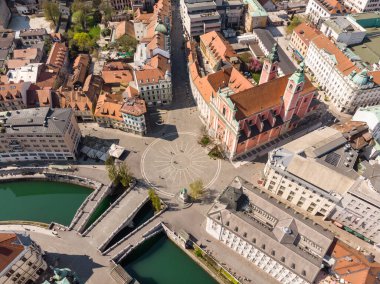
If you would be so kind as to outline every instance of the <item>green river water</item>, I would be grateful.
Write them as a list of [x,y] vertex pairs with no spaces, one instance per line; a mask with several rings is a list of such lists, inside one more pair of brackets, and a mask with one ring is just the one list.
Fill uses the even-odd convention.
[[0,183],[0,221],[9,220],[18,220],[35,221],[49,223],[53,221],[65,225],[69,225],[77,210],[85,199],[92,191],[91,189],[76,185],[63,183],[40,181],[23,181],[19,182]]
[[136,279],[142,284],[216,284],[217,282],[197,264],[163,234],[162,234],[143,244],[132,253],[122,264],[129,274]]

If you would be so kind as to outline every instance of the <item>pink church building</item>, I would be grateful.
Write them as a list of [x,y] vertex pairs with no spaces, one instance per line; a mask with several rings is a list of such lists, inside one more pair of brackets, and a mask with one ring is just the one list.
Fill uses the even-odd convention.
[[278,78],[277,72],[279,60],[277,52],[277,45],[275,45],[270,53],[265,59],[260,79],[259,85],[239,92],[236,92],[228,86],[232,83],[238,84],[238,82],[225,82],[225,86],[220,87],[218,91],[212,94],[210,104],[209,134],[220,142],[221,146],[227,157],[231,159],[239,156],[273,140],[285,133],[297,127],[300,121],[312,113],[318,108],[319,102],[316,98],[316,89],[307,78],[304,74],[304,63],[292,74]]

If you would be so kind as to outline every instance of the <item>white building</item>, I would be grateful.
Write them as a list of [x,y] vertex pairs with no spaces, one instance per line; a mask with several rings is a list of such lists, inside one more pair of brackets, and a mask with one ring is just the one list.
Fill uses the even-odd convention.
[[51,109],[48,107],[34,108],[7,112],[2,114],[0,118],[1,122],[0,153],[0,162],[30,161],[39,160],[75,160],[78,146],[81,136],[79,128],[71,108],[61,109]]
[[142,135],[146,134],[146,126],[145,115],[147,111],[145,101],[136,97],[128,98],[126,102],[122,106],[120,110],[125,124],[126,131],[132,132],[136,134]]
[[357,121],[366,122],[368,126],[371,133],[377,142],[380,143],[380,106],[376,105],[378,106],[373,106],[362,108],[360,108],[357,110],[352,118],[353,121]]
[[134,80],[135,87],[138,91],[141,98],[144,99],[148,106],[152,106],[170,104],[172,100],[172,93],[171,70],[170,60],[159,54],[158,54],[150,59],[148,63],[141,67],[137,67],[134,71],[133,69],[134,74],[135,82]]
[[20,81],[27,82],[36,83],[38,79],[38,77],[42,69],[43,64],[41,63],[30,63],[26,65],[12,70],[9,70],[7,74],[7,78],[9,82],[19,83]]
[[[357,152],[347,140],[346,135],[333,128],[321,128],[270,152],[264,171],[265,180],[264,187],[280,200],[289,202],[304,212],[336,221],[369,238],[376,243],[380,243],[380,235],[376,233],[380,228],[380,195],[377,191],[378,184],[371,183],[371,179],[359,175],[353,168],[358,156]],[[355,135],[349,131],[349,135]]]
[[201,35],[210,31],[221,31],[221,19],[220,15],[217,11],[217,7],[216,3],[212,0],[180,0],[181,5],[180,10],[184,28],[186,33],[189,38]]
[[29,283],[41,283],[40,275],[42,275],[48,268],[46,263],[42,256],[43,254],[39,246],[32,241],[29,236],[21,234],[16,234],[12,232],[5,232],[5,231],[0,234],[0,249],[1,253],[0,272],[0,283],[5,284],[11,284],[18,283],[22,284]]
[[379,11],[380,9],[380,0],[359,0],[361,1],[355,0],[344,0],[344,4],[351,9],[352,9],[358,13],[364,12],[375,11]]
[[319,0],[309,0],[308,5],[307,3],[306,11],[305,13],[308,17],[314,24],[318,24],[321,18],[327,18],[332,16],[341,14],[345,12],[345,9],[343,5],[337,0],[331,0],[327,1]]
[[352,113],[359,107],[363,107],[367,106],[380,104],[380,71],[369,72],[368,70],[360,66],[361,61],[353,62],[357,59],[348,51],[343,52],[332,42],[325,35],[320,35],[312,40],[308,49],[305,60],[306,65],[313,75],[314,80],[325,92],[336,108],[343,112]]
[[361,43],[366,35],[366,30],[350,17],[342,16],[334,16],[326,19],[322,19],[323,21],[321,25],[320,30],[325,36],[332,38],[336,42],[344,43],[347,45],[352,45]]
[[233,181],[218,198],[207,214],[206,231],[213,237],[222,243],[281,283],[288,284],[299,284],[314,283],[323,265],[323,259],[335,236],[310,220],[306,220],[283,204],[278,202],[265,193],[240,177],[236,177]]

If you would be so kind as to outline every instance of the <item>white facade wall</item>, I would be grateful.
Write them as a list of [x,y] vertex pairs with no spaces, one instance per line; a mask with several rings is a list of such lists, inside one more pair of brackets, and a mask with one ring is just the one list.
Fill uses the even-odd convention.
[[318,3],[318,0],[310,0],[307,5],[305,14],[307,15],[314,24],[318,24],[319,20],[322,18],[326,17],[326,18],[331,16],[331,14],[326,11],[325,8]]
[[136,81],[137,88],[142,99],[144,99],[148,106],[167,104],[170,104],[172,100],[172,91],[171,80],[172,79],[168,78],[164,80],[161,80],[157,83],[152,82],[151,84],[147,84],[145,83],[143,84]]
[[11,284],[18,283],[23,284],[30,280],[36,282],[40,274],[47,269],[47,265],[42,256],[41,250],[33,244],[28,247],[9,265],[2,271],[4,274],[0,276],[0,283],[5,284]]
[[313,74],[315,80],[322,89],[324,89],[334,105],[339,111],[353,113],[358,107],[362,107],[380,104],[380,86],[364,86],[360,88],[353,83],[351,79],[341,73],[336,67],[336,63],[331,55],[317,48],[314,43],[311,43],[308,49],[305,60],[305,64]]
[[195,85],[192,80],[191,75],[189,75],[189,78],[191,90],[193,97],[197,105],[197,108],[200,113],[200,117],[202,121],[206,126],[209,125],[210,113],[210,108],[206,101],[205,101]]
[[123,118],[125,123],[126,128],[132,132],[135,132],[141,134],[145,134],[146,132],[146,128],[145,117],[144,115],[138,116],[134,116],[130,114],[128,114],[122,113]]
[[[342,206],[337,207],[335,212],[331,217],[331,219],[336,221],[343,225],[347,226],[353,230],[359,233],[368,238],[376,243],[380,244],[380,207],[372,203],[367,202],[361,198],[359,198],[353,194],[347,193],[342,200]],[[374,194],[378,194],[376,191]]]
[[355,10],[358,12],[380,11],[380,0],[344,0],[344,4],[350,8]]
[[334,201],[330,195],[314,187],[314,186],[295,177],[278,169],[272,168],[270,159],[269,158],[264,171],[265,177],[265,182],[264,187],[269,191],[276,195],[280,199],[285,200],[297,206],[301,209],[313,215],[321,215],[328,217],[335,207],[335,203],[340,199]]
[[352,45],[361,43],[366,35],[366,34],[365,30],[361,31],[345,32],[338,33],[328,25],[326,23],[322,23],[321,27],[320,29],[323,34],[334,39],[335,42],[339,42],[344,43],[348,45]]
[[286,284],[307,284],[308,282],[303,279],[283,265],[258,248],[247,241],[234,232],[226,228],[222,228],[222,226],[208,217],[207,216],[206,230],[211,236],[219,240],[224,244],[265,272],[272,277],[276,279],[281,283]]

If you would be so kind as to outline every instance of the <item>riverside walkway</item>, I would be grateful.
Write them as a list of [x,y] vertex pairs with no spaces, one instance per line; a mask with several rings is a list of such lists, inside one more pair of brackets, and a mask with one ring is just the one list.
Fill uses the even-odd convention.
[[130,224],[134,217],[144,204],[149,200],[148,191],[144,187],[137,185],[123,194],[113,203],[111,207],[106,210],[98,219],[98,220],[89,227],[83,234],[90,243],[101,251],[103,251],[106,246],[119,231]]

